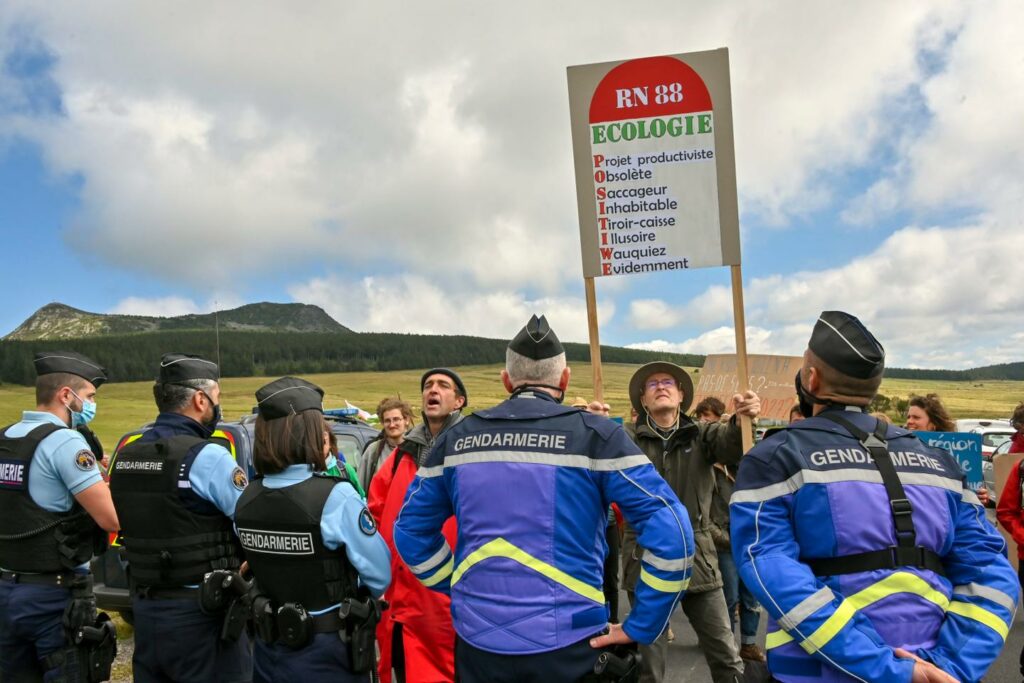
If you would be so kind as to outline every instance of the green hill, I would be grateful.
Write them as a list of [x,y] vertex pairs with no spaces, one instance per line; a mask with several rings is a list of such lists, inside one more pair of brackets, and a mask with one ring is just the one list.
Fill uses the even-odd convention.
[[142,333],[195,330],[214,330],[219,323],[220,331],[352,333],[349,329],[338,323],[319,307],[297,303],[286,304],[263,302],[209,314],[194,314],[166,317],[90,313],[58,303],[52,303],[42,307],[3,339],[14,341],[47,341]]
[[[277,376],[288,374],[399,370],[440,366],[458,366],[503,363],[508,341],[465,336],[417,335],[385,333],[348,333],[253,332],[228,330],[220,333],[219,356],[222,374],[226,377]],[[107,367],[112,381],[152,380],[161,353],[172,351],[195,353],[213,359],[218,359],[217,340],[212,331],[189,331],[185,330],[86,337],[77,339],[19,341],[15,340],[0,341],[0,382],[28,385],[35,381],[32,358],[36,351],[59,348],[86,354]],[[602,346],[602,357],[605,362],[638,364],[663,359],[687,366],[702,365],[704,357]],[[569,361],[589,361],[589,346],[569,342],[566,346]]]

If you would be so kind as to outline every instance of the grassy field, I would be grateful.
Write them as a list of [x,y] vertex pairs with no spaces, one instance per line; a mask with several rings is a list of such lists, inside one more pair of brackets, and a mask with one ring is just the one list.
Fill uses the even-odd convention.
[[[906,396],[912,393],[936,392],[942,397],[954,417],[1008,417],[1014,406],[1024,399],[1024,382],[994,381],[978,383],[906,380],[885,380],[880,392],[888,396]],[[325,406],[344,406],[344,400],[372,412],[380,399],[388,395],[398,394],[410,401],[418,411],[420,370],[390,372],[338,373],[305,376],[326,390]],[[121,435],[153,419],[155,411],[149,382],[107,384],[98,393],[98,414],[93,427],[109,451]],[[505,397],[499,377],[500,365],[458,367],[468,388],[470,410],[494,405]],[[232,420],[252,410],[255,390],[273,378],[253,377],[249,378],[225,378],[222,383],[222,402],[225,419]],[[612,405],[614,415],[629,415],[627,391],[628,381],[637,365],[605,364],[603,368],[606,401]],[[23,410],[34,406],[33,388],[0,384],[0,425],[16,422]],[[591,369],[587,363],[574,365],[569,397],[582,396],[588,399],[593,395]]]

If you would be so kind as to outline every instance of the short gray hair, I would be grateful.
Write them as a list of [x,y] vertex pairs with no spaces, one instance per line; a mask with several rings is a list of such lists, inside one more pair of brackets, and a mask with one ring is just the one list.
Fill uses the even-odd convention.
[[158,411],[162,413],[176,413],[186,408],[192,397],[198,391],[203,391],[208,397],[217,386],[217,382],[209,379],[192,379],[174,383],[156,383],[153,387],[153,392]]
[[514,388],[525,384],[543,384],[553,386],[558,386],[562,373],[566,367],[566,356],[564,352],[552,357],[540,360],[535,360],[522,355],[510,349],[506,349],[506,370]]

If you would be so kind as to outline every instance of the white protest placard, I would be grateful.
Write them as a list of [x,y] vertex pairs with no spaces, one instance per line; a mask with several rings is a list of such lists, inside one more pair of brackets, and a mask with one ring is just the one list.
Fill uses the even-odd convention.
[[727,49],[568,67],[571,119],[584,277],[594,277],[740,264],[740,252],[728,56]]

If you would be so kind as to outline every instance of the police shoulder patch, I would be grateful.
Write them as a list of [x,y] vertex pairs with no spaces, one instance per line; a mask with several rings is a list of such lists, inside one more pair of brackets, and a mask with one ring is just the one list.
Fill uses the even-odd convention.
[[377,533],[377,530],[375,522],[367,509],[364,507],[359,516],[359,527],[361,532],[368,536],[372,536]]
[[232,485],[239,490],[244,490],[248,483],[248,478],[242,469],[236,466],[232,473]]
[[96,457],[90,450],[84,449],[77,452],[75,456],[75,464],[78,469],[85,471],[89,471],[95,468],[96,464]]

